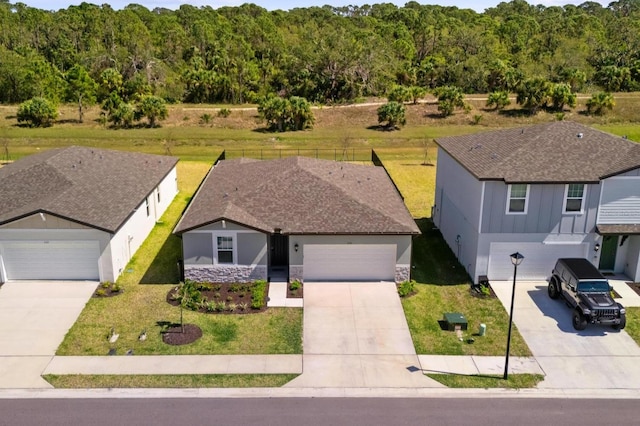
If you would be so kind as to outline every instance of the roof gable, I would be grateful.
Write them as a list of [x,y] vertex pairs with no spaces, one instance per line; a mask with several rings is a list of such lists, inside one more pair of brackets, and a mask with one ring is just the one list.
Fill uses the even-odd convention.
[[522,128],[500,130],[470,135],[442,138],[437,140],[438,145],[460,163],[479,180],[503,180],[508,183],[554,183],[577,182],[596,182],[604,177],[614,175],[640,166],[640,146],[633,142],[577,123],[560,121]]
[[399,195],[382,168],[299,157],[292,157],[279,160],[249,162],[237,160],[222,161],[211,171],[176,228],[175,232],[180,233],[202,226],[215,220],[228,219],[265,232],[302,233],[334,234],[375,233],[414,234],[419,232]]
[[0,225],[39,211],[47,212],[83,224],[109,232],[115,232],[128,218],[134,210],[176,165],[177,158],[164,156],[81,147],[69,147],[32,155],[0,169],[0,199],[8,201],[0,204]]

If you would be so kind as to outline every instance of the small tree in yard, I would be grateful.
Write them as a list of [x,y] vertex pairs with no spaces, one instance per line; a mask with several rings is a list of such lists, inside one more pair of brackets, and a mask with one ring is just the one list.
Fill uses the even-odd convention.
[[109,115],[109,120],[117,127],[122,127],[127,128],[131,126],[135,118],[135,111],[132,105],[125,102],[121,102]]
[[19,123],[26,122],[32,127],[47,127],[52,125],[58,114],[56,106],[51,102],[46,99],[40,97],[36,97],[24,102],[19,106],[17,114],[17,119]]
[[413,86],[409,88],[411,95],[411,97],[413,104],[417,104],[419,99],[424,98],[426,94],[426,89],[422,87],[418,86]]
[[261,100],[258,107],[258,111],[262,119],[266,121],[269,129],[273,131],[302,130],[312,127],[314,122],[314,118],[310,103],[304,98],[294,96],[288,99],[275,96],[267,96]]
[[405,109],[404,105],[398,102],[391,101],[379,107],[377,111],[378,117],[378,123],[382,124],[386,122],[385,128],[390,129],[396,129],[400,126],[406,124]]
[[525,81],[516,89],[517,97],[517,103],[529,111],[532,115],[537,113],[538,109],[546,107],[550,97],[550,83],[542,78],[533,78]]
[[137,107],[135,115],[136,119],[140,119],[142,117],[146,117],[149,122],[149,127],[155,127],[158,120],[163,120],[167,118],[168,114],[168,110],[165,101],[160,97],[150,95],[152,96],[143,96]]
[[487,100],[486,105],[488,107],[494,107],[494,109],[499,110],[503,109],[511,103],[508,92],[506,91],[495,91],[490,93]]
[[438,99],[438,109],[444,117],[451,116],[456,108],[465,108],[464,94],[461,88],[454,86],[444,86],[436,89],[435,94]]
[[66,73],[65,78],[67,84],[65,94],[65,101],[78,102],[79,122],[83,123],[84,105],[90,105],[95,103],[98,85],[91,77],[85,68],[80,65],[75,65]]
[[549,91],[549,95],[552,105],[553,111],[563,111],[565,104],[574,109],[577,103],[577,98],[576,94],[571,92],[571,86],[567,83],[558,83],[556,84],[551,84]]
[[410,101],[412,98],[412,93],[410,88],[400,85],[395,85],[389,92],[387,96],[389,102],[396,102],[401,103]]
[[599,115],[603,115],[607,110],[611,110],[615,105],[615,101],[613,95],[610,93],[604,92],[600,92],[593,95],[591,99],[588,100],[586,104],[587,108],[587,114]]

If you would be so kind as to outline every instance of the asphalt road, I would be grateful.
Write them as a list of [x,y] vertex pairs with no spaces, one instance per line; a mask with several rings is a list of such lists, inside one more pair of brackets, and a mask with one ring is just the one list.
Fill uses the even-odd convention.
[[566,399],[440,398],[419,399],[351,398],[299,398],[207,399],[203,398],[161,399],[108,399],[0,399],[0,424],[9,426],[34,425],[154,425],[263,425],[294,426],[343,425],[356,426],[389,425],[465,425],[482,426],[505,425],[545,425],[579,426],[594,425],[635,425],[639,424],[640,408],[638,400]]

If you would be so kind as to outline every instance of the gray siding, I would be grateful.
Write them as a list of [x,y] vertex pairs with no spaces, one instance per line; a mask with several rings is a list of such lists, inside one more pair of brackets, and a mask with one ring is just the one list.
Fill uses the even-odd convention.
[[213,264],[213,248],[212,235],[209,233],[190,233],[188,232],[183,234],[183,248],[184,264]]
[[618,175],[616,176],[620,176],[633,177],[640,176],[640,168],[638,168]]
[[603,187],[598,218],[598,223],[603,224],[640,224],[640,177],[626,177],[622,178],[610,178],[603,181],[602,187]]
[[267,238],[266,234],[259,233],[241,233],[237,234],[238,246],[238,264],[245,265],[267,265]]
[[42,215],[38,214],[32,215],[0,226],[0,228],[7,229],[94,229],[87,226],[44,213]]
[[575,233],[582,234],[592,232],[595,224],[600,193],[600,185],[594,184],[587,185],[587,192],[583,214],[564,214],[563,209],[565,190],[565,184],[530,184],[529,189],[529,197],[527,214],[506,214],[506,207],[508,186],[505,182],[487,181],[485,185],[485,193],[482,224],[482,233],[551,233],[568,234]]
[[215,222],[211,224],[198,228],[198,230],[216,230],[225,231],[244,230],[251,229],[225,220],[225,226],[222,225],[222,221]]
[[640,235],[633,235],[628,238],[628,249],[624,271],[626,275],[636,282],[640,282]]

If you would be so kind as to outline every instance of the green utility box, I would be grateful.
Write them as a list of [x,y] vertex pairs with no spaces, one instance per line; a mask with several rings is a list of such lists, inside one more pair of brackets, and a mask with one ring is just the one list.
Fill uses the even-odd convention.
[[444,313],[444,322],[446,323],[448,331],[454,331],[456,328],[456,326],[459,326],[461,330],[467,330],[468,324],[466,317],[461,313]]

